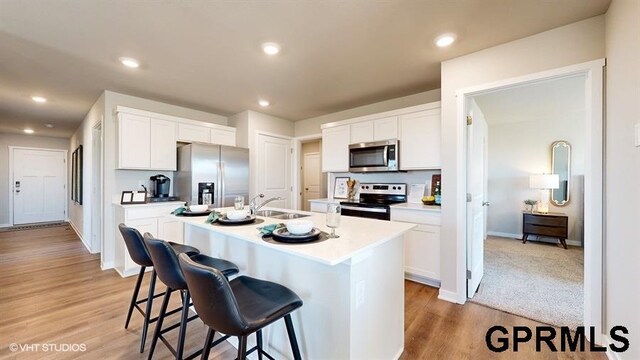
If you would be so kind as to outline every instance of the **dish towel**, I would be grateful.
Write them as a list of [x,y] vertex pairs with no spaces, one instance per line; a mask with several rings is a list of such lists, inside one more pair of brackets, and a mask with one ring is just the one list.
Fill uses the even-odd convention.
[[263,237],[266,236],[271,236],[273,232],[279,229],[286,227],[286,225],[282,223],[276,223],[278,224],[273,224],[267,225],[263,227],[259,227],[257,228],[260,232]]
[[171,214],[176,215],[180,215],[186,211],[188,209],[184,206],[181,206],[172,211]]
[[216,211],[212,211],[209,215],[205,221],[205,223],[213,224],[213,223],[217,222],[220,217],[222,217],[222,215],[221,213]]

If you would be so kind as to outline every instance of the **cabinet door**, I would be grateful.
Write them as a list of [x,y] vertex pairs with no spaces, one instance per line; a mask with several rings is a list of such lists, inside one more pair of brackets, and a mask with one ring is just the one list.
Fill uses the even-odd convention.
[[349,125],[344,125],[322,130],[322,172],[347,172],[349,167],[349,152],[348,147],[350,140],[350,129]]
[[236,135],[235,131],[231,130],[218,129],[214,128],[210,130],[210,141],[212,144],[216,144],[230,146],[236,146]]
[[210,143],[210,129],[206,127],[202,126],[193,125],[187,124],[178,124],[178,141],[189,142],[193,142]]
[[374,141],[378,141],[392,139],[396,139],[398,136],[398,116],[391,117],[378,119],[373,121],[373,133]]
[[118,169],[148,169],[150,165],[150,117],[124,113],[118,113]]
[[[140,233],[142,235],[147,232],[148,232],[156,236],[158,228],[157,224],[157,218],[146,218],[148,219],[125,220],[125,224],[130,227],[137,229]],[[130,258],[128,250],[125,255],[124,270],[125,274],[130,274],[135,271],[132,269],[139,269],[139,266]]]
[[374,125],[373,121],[366,121],[357,123],[350,125],[350,144],[360,143],[367,142],[372,142],[374,139]]
[[440,281],[440,229],[438,226],[424,225],[419,225],[405,234],[405,272],[430,279]]
[[440,109],[433,109],[404,115],[400,115],[400,170],[407,170],[432,169],[437,169],[441,168],[441,124]]
[[176,131],[176,124],[170,121],[151,118],[150,134],[150,147],[151,151],[150,158],[151,158],[150,167],[153,170],[163,170],[176,171],[177,169]]
[[162,217],[158,219],[158,232],[157,237],[163,240],[170,241],[182,244],[184,243],[184,227],[183,222],[176,219],[172,217]]

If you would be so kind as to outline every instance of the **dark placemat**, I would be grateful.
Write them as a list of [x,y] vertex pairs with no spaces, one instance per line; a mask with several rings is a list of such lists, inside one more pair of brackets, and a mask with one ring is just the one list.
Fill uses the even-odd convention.
[[272,244],[285,245],[294,245],[292,246],[299,245],[312,244],[321,242],[325,241],[329,239],[328,236],[329,234],[323,231],[321,231],[319,236],[315,239],[310,241],[304,242],[292,243],[286,242],[282,242],[274,240],[271,235],[266,235],[262,237],[263,240],[267,242]]
[[247,223],[226,223],[222,224],[217,221],[210,225],[227,227],[232,226],[243,226],[260,224],[264,222],[266,220],[258,218],[257,218],[252,221]]
[[208,216],[212,211],[210,210],[206,210],[208,211],[200,212],[194,212],[186,211],[180,214],[175,215],[177,216],[193,217],[204,216]]

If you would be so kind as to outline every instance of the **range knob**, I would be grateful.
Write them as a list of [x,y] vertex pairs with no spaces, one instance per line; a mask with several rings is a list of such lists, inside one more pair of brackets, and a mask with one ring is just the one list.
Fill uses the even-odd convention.
[[396,190],[396,186],[392,186],[394,187],[391,189]]

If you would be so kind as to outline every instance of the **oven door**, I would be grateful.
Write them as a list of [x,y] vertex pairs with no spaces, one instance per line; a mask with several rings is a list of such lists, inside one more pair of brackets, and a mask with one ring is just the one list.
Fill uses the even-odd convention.
[[377,142],[353,144],[349,146],[349,172],[369,172],[392,171],[397,171],[396,151],[397,145],[397,140],[390,140]]
[[341,205],[341,214],[345,216],[351,216],[358,217],[375,219],[384,220],[390,220],[390,212],[388,208],[382,207],[365,207],[346,205]]

